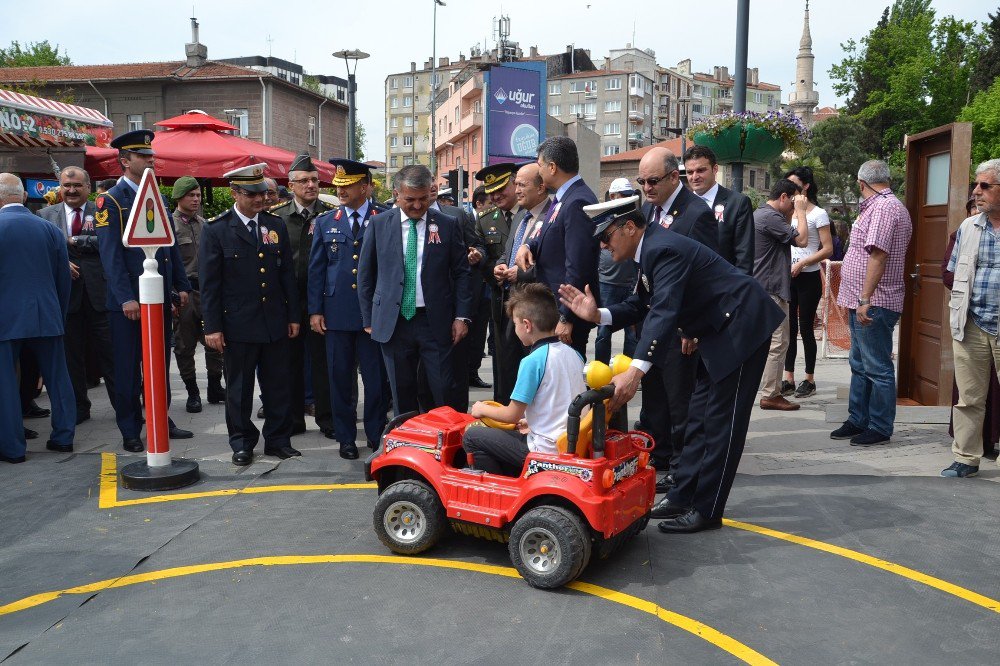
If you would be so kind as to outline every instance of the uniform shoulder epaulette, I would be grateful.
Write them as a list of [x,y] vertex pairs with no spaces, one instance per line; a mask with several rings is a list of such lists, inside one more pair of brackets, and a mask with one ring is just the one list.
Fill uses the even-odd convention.
[[213,223],[221,219],[225,216],[228,211],[229,210],[227,210],[209,219],[208,219],[206,223],[209,224]]
[[260,211],[262,212],[258,215],[264,215],[274,217],[280,219],[281,219],[280,216],[276,215],[269,211]]
[[338,206],[324,201],[321,199],[317,200],[321,207],[325,208],[327,210],[335,210]]
[[287,201],[283,201],[276,204],[270,207],[267,212],[272,212],[285,206],[292,204],[293,203],[292,199]]

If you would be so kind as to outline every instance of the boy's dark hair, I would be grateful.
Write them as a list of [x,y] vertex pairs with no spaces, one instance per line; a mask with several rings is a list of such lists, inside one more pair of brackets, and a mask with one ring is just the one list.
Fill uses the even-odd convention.
[[516,287],[509,298],[506,307],[507,314],[510,319],[523,318],[531,321],[535,328],[543,332],[554,331],[559,321],[559,313],[557,303],[552,292],[544,283],[528,283]]
[[784,194],[789,197],[792,197],[797,194],[801,193],[801,188],[793,182],[785,178],[783,178],[776,181],[772,187],[769,194],[769,200],[776,201]]

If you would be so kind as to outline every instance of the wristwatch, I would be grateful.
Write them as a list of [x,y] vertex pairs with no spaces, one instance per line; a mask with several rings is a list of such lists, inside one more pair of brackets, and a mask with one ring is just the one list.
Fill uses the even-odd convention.
[[868,299],[858,298],[858,305],[859,307],[863,306],[867,306],[870,305],[870,299]]
[[568,319],[564,314],[560,314],[559,319],[559,323],[565,324],[570,322],[569,321]]

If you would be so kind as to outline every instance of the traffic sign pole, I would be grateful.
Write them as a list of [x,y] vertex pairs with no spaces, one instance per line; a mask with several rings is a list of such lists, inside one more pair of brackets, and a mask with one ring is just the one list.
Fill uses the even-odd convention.
[[169,446],[169,423],[167,411],[167,378],[166,371],[164,278],[159,272],[155,254],[158,248],[172,246],[175,242],[171,226],[152,169],[147,169],[142,177],[134,204],[122,240],[126,247],[143,249],[146,258],[143,263],[144,272],[139,276],[139,295],[147,442],[147,456],[145,461],[131,463],[123,467],[121,473],[122,484],[126,489],[156,491],[180,488],[193,484],[200,479],[198,464],[190,460],[172,458]]

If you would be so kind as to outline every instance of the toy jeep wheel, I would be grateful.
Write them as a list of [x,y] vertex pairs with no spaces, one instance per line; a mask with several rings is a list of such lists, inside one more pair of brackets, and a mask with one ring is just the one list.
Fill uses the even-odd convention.
[[577,577],[589,562],[591,551],[591,542],[588,530],[577,515],[561,507],[543,506],[528,511],[514,525],[510,535],[509,550],[512,563],[524,579],[531,585],[538,588],[556,588],[564,585]]
[[380,540],[393,552],[401,554],[418,554],[430,548],[438,541],[446,527],[446,514],[435,492],[426,484],[420,481],[406,480],[391,484],[377,500],[374,511],[374,529]]

